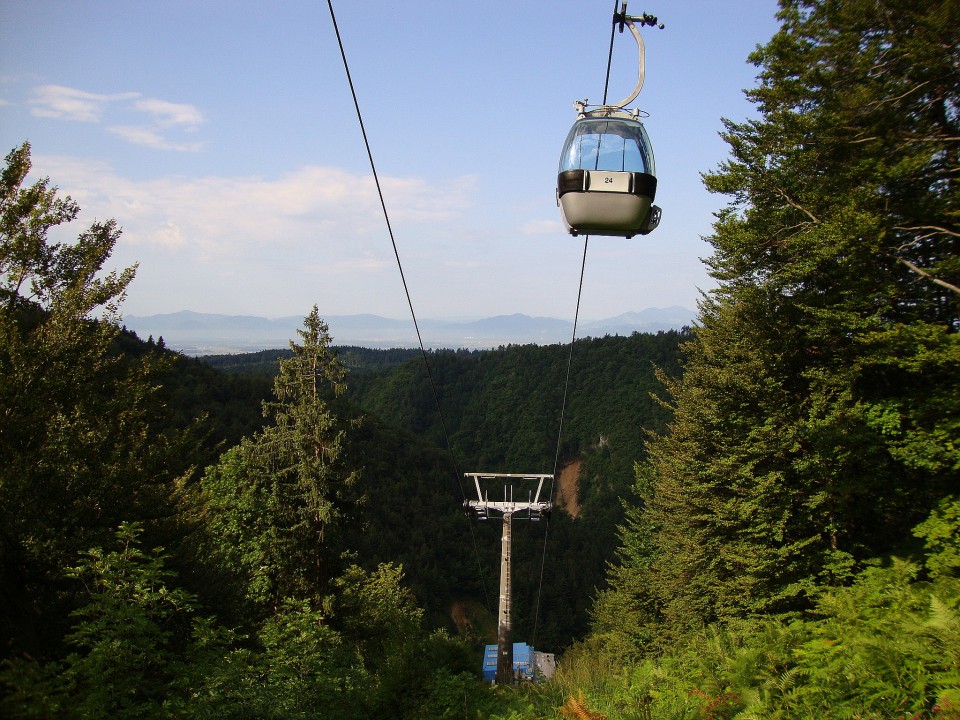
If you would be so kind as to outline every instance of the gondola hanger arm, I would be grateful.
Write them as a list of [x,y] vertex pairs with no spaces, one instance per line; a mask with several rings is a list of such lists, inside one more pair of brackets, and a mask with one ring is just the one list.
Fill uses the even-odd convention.
[[641,26],[649,26],[663,29],[664,25],[658,22],[656,17],[645,13],[639,16],[631,16],[626,13],[627,2],[623,1],[619,12],[614,12],[613,23],[619,26],[619,32],[623,32],[624,26],[628,27],[634,37],[638,47],[638,81],[633,93],[619,102],[610,104],[610,107],[624,108],[632,102],[639,94],[643,86],[645,77],[645,46],[642,38],[637,28],[637,23]]

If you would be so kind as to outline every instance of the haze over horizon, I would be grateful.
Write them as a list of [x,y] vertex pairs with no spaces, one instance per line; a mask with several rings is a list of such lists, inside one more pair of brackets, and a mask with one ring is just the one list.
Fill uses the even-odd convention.
[[[285,348],[301,326],[303,318],[299,316],[268,318],[260,316],[214,314],[181,311],[149,316],[124,315],[123,325],[142,339],[163,338],[165,346],[188,355],[230,354]],[[418,318],[418,325],[424,346],[435,349],[489,349],[512,344],[546,344],[567,343],[572,339],[573,321],[552,317],[534,317],[516,313],[475,319]],[[411,320],[368,314],[322,316],[327,324],[335,346],[358,346],[376,348],[397,348],[418,347],[419,340]],[[695,313],[687,308],[673,306],[620,314],[616,317],[591,320],[581,319],[577,326],[577,338],[677,330],[694,322]]]

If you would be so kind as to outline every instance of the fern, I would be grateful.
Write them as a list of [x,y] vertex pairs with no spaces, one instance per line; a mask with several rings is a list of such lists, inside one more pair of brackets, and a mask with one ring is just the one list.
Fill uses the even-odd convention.
[[570,695],[564,705],[560,708],[560,712],[564,717],[573,718],[577,720],[602,720],[608,716],[591,711],[587,705],[582,690],[578,690],[576,699],[573,695]]

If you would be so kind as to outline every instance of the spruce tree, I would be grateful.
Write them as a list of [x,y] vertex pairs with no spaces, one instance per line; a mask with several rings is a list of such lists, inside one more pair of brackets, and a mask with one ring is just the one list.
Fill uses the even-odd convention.
[[342,458],[346,422],[334,413],[329,402],[345,388],[345,369],[330,346],[329,330],[314,307],[298,332],[302,344],[290,342],[292,357],[282,360],[274,384],[274,400],[263,404],[268,426],[223,455],[219,463],[209,468],[202,482],[207,544],[229,573],[235,574],[247,599],[264,608],[274,608],[286,598],[321,598],[330,580],[337,574],[335,566],[341,551],[335,534],[348,500],[348,490],[356,477]]
[[750,57],[760,69],[758,87],[748,92],[760,115],[756,120],[724,123],[731,158],[705,177],[707,187],[732,199],[715,223],[709,269],[719,286],[704,301],[682,378],[669,380],[672,429],[650,443],[653,479],[645,494],[644,520],[625,529],[627,547],[642,545],[630,533],[651,532],[654,549],[642,571],[658,580],[648,589],[671,626],[678,629],[749,615],[803,610],[824,584],[842,583],[864,558],[893,550],[909,536],[909,531],[960,479],[960,218],[960,64],[960,5],[952,0],[916,4],[902,0],[782,0],[778,34]]

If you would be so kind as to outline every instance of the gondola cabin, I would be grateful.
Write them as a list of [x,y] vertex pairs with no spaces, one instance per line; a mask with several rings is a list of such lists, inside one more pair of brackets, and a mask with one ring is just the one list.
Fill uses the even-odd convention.
[[563,222],[573,236],[582,234],[630,237],[651,232],[659,224],[660,208],[653,205],[657,184],[652,146],[643,125],[636,116],[617,107],[606,106],[587,112],[582,112],[571,129],[564,146],[559,166],[557,185],[557,196]]

